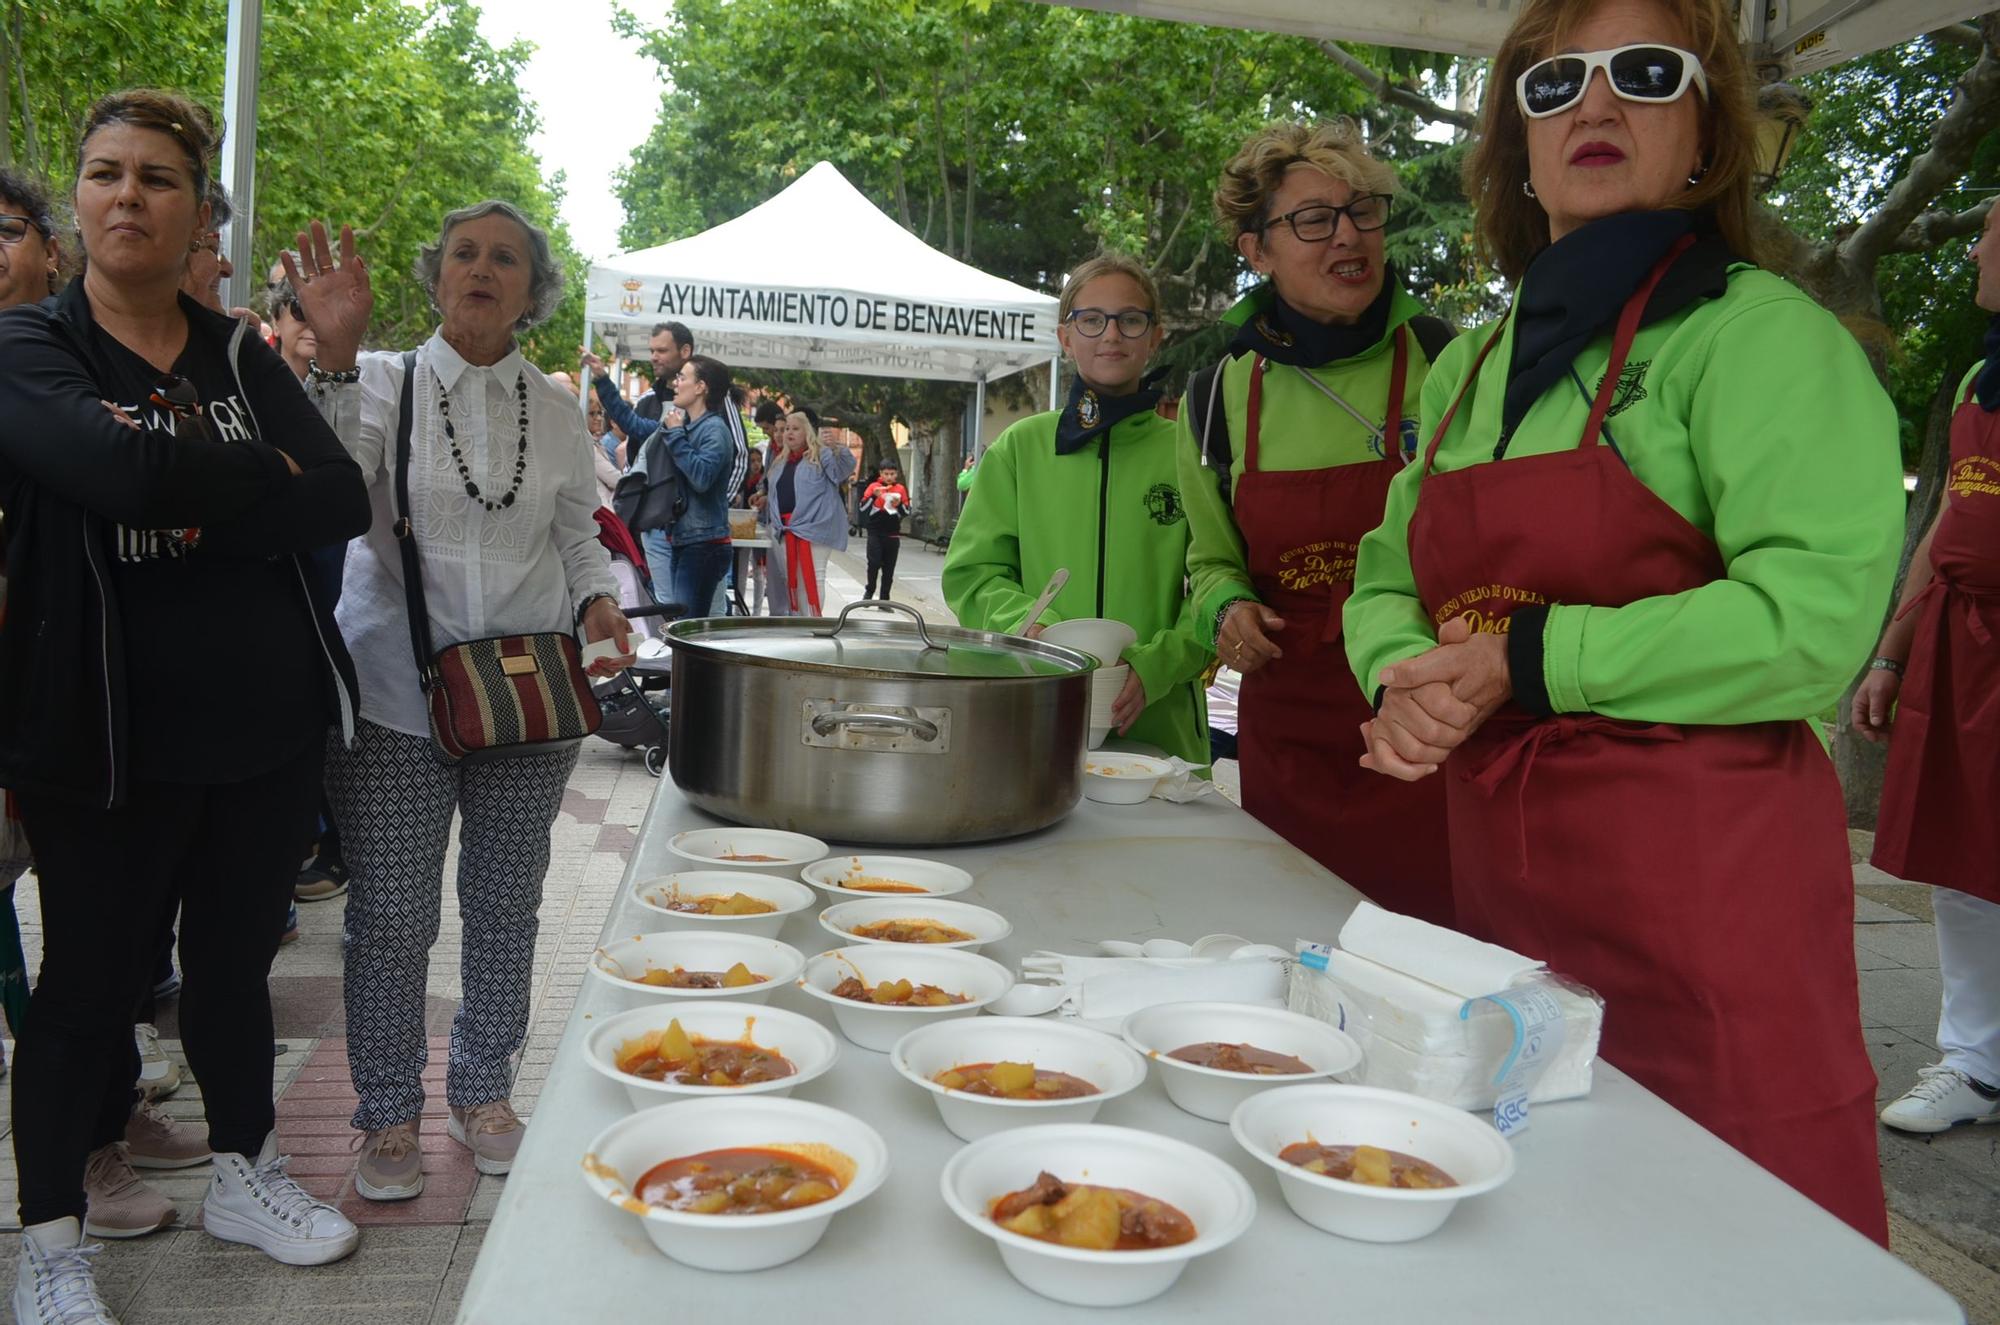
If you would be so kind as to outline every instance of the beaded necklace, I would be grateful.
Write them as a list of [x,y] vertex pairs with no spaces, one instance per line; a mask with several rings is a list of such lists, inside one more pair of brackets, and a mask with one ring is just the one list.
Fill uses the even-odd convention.
[[469,497],[481,503],[489,512],[512,506],[524,480],[528,442],[528,399],[524,373],[518,373],[516,384],[516,392],[518,404],[518,442],[512,487],[499,501],[486,498],[472,476],[458,444],[449,413],[448,393],[440,389],[438,396],[441,418],[451,454]]

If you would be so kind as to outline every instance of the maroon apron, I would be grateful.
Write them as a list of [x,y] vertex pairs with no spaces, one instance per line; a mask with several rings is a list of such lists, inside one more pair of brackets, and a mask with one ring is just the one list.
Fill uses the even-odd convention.
[[1261,355],[1251,364],[1242,471],[1235,486],[1235,518],[1246,542],[1252,584],[1263,603],[1283,617],[1287,625],[1273,636],[1284,655],[1243,678],[1239,703],[1239,760],[1244,809],[1295,846],[1389,910],[1450,926],[1453,921],[1443,792],[1434,779],[1407,785],[1360,768],[1360,725],[1374,716],[1371,702],[1354,680],[1342,646],[1341,611],[1351,593],[1359,539],[1381,523],[1389,482],[1403,465],[1399,426],[1408,365],[1408,331],[1396,328],[1382,460],[1301,471],[1264,472],[1259,467],[1262,379],[1267,366]]
[[[1599,991],[1606,1003],[1601,1053],[1671,1104],[1867,1236],[1886,1245],[1886,1216],[1877,1163],[1872,1068],[1863,1047],[1852,941],[1853,891],[1842,800],[1832,764],[1804,721],[1702,727],[1622,721],[1586,714],[1535,718],[1510,703],[1499,709],[1431,778],[1446,785],[1457,916],[1464,931],[1537,957]],[[1437,624],[1468,615],[1476,628],[1503,633],[1521,602],[1608,606],[1693,590],[1726,574],[1715,544],[1636,478],[1599,436],[1646,300],[1685,243],[1664,258],[1621,314],[1607,370],[1577,448],[1433,473],[1430,467],[1452,418],[1502,331],[1496,329],[1432,439],[1409,538],[1417,592]]]
[[1988,412],[1973,397],[1970,384],[1952,419],[1948,497],[1931,540],[1932,583],[1904,610],[1920,612],[1896,709],[1872,863],[1897,877],[1937,884],[2000,904],[2000,693],[2000,649],[1994,638],[2000,623],[2000,411]]

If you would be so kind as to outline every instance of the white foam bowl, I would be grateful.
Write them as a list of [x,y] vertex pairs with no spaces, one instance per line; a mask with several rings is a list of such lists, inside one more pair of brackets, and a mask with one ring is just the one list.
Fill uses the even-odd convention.
[[[905,856],[868,854],[832,855],[807,866],[800,874],[807,883],[830,894],[865,899],[898,898],[906,900],[924,895],[939,897],[958,893],[972,887],[973,876],[965,870],[940,862]],[[877,890],[849,886],[854,879],[876,879],[898,883],[921,889],[921,893],[887,893]]]
[[[600,1197],[639,1219],[655,1245],[670,1258],[697,1269],[738,1272],[767,1269],[803,1256],[819,1241],[833,1217],[864,1200],[881,1185],[888,1171],[888,1150],[880,1134],[859,1119],[823,1105],[769,1097],[697,1100],[645,1109],[614,1122],[593,1140],[581,1162],[585,1181]],[[649,1170],[670,1159],[724,1148],[783,1148],[800,1145],[825,1145],[853,1159],[856,1170],[850,1183],[833,1198],[801,1209],[754,1215],[703,1215],[642,1205],[632,1194],[633,1187]]]
[[[804,968],[804,958],[798,950],[776,940],[752,935],[715,932],[671,931],[637,935],[604,945],[589,961],[590,974],[623,994],[625,1006],[662,1000],[683,1001],[709,1000],[765,1003],[773,990],[796,980]],[[644,984],[635,978],[651,968],[725,972],[738,961],[766,980],[737,988],[683,989]]]
[[[1012,933],[1012,923],[998,913],[969,903],[943,899],[891,896],[841,902],[820,913],[820,925],[845,943],[911,948],[977,950]],[[930,920],[972,935],[970,939],[948,943],[900,943],[864,937],[853,932],[854,927],[889,920]]]
[[[1251,1004],[1188,1002],[1155,1005],[1130,1014],[1121,1027],[1124,1040],[1155,1063],[1170,1100],[1184,1111],[1212,1121],[1227,1121],[1245,1098],[1276,1087],[1299,1084],[1349,1071],[1361,1063],[1362,1051],[1353,1038],[1319,1020],[1287,1010]],[[1223,1071],[1170,1058],[1172,1050],[1209,1041],[1250,1044],[1258,1048],[1297,1057],[1314,1068],[1307,1074],[1261,1075]]]
[[[708,1097],[781,1097],[828,1071],[838,1056],[837,1040],[831,1031],[814,1019],[775,1007],[726,1001],[685,1004],[655,1004],[621,1013],[602,1022],[586,1037],[585,1058],[596,1071],[623,1086],[635,1110],[667,1102]],[[621,1047],[651,1031],[663,1031],[676,1019],[689,1034],[712,1041],[747,1041],[789,1059],[796,1069],[795,1074],[771,1081],[731,1087],[672,1083],[652,1080],[620,1070],[616,1060]]]
[[1115,752],[1090,754],[1085,760],[1085,796],[1094,801],[1113,804],[1139,804],[1150,798],[1160,779],[1170,771],[1170,765],[1164,760],[1145,755]]
[[[999,1131],[1031,1125],[1091,1122],[1103,1104],[1129,1092],[1146,1079],[1146,1061],[1118,1039],[1088,1028],[1040,1019],[990,1016],[966,1021],[927,1025],[909,1032],[891,1049],[890,1064],[907,1079],[932,1095],[945,1127],[963,1140],[973,1141]],[[1014,1099],[985,1096],[947,1089],[932,1078],[959,1065],[1004,1062],[1032,1063],[1036,1068],[1067,1073],[1095,1085],[1098,1093],[1073,1099]]]
[[[686,830],[669,838],[668,847],[672,853],[705,869],[738,869],[756,872],[786,874],[827,855],[830,847],[824,842],[811,836],[777,830],[745,827],[724,827]],[[729,854],[771,856],[770,860],[737,860]]]
[[[1229,1120],[1233,1137],[1250,1154],[1275,1170],[1285,1201],[1299,1217],[1318,1229],[1356,1240],[1383,1243],[1411,1241],[1435,1232],[1462,1200],[1489,1192],[1506,1182],[1516,1168],[1511,1143],[1481,1117],[1411,1094],[1370,1087],[1318,1083],[1259,1092],[1240,1104]],[[1459,1186],[1439,1189],[1397,1189],[1376,1187],[1312,1173],[1278,1157],[1286,1146],[1309,1139],[1327,1145],[1371,1145],[1428,1160],[1456,1179]]]
[[[1233,1166],[1197,1147],[1149,1132],[1094,1124],[1066,1124],[1009,1130],[968,1144],[947,1162],[940,1181],[945,1202],[967,1225],[997,1242],[1004,1266],[1024,1287],[1054,1300],[1081,1306],[1124,1306],[1146,1301],[1170,1289],[1191,1260],[1230,1244],[1250,1226],[1257,1206],[1249,1184]],[[1065,1180],[1133,1190],[1176,1206],[1194,1222],[1196,1238],[1180,1246],[1132,1251],[1099,1251],[1062,1246],[1005,1230],[988,1213],[995,1200],[1032,1185],[1043,1170]]]
[[[632,894],[643,915],[644,922],[658,931],[697,931],[744,934],[775,939],[791,915],[805,910],[817,900],[813,890],[794,880],[773,875],[734,870],[697,870],[678,872],[642,880],[633,886]],[[739,892],[777,906],[774,912],[739,916],[719,916],[672,910],[663,903],[670,897],[697,898],[715,895],[726,896]]]
[[1101,618],[1078,618],[1059,622],[1045,628],[1039,638],[1046,642],[1087,653],[1106,666],[1116,665],[1125,650],[1137,643],[1137,631],[1124,621]]
[[[843,1036],[860,1047],[886,1053],[913,1028],[973,1016],[1013,987],[1014,977],[1005,966],[974,953],[926,945],[859,944],[818,954],[807,961],[798,984],[805,994],[827,1003]],[[849,976],[858,976],[870,988],[886,980],[904,979],[971,996],[968,1002],[937,1007],[905,1007],[871,1004],[836,996],[830,991]]]

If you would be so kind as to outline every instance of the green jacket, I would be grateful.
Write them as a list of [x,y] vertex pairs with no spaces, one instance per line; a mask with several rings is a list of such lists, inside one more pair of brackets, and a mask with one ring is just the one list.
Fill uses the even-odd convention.
[[[1213,646],[1217,612],[1230,600],[1259,598],[1251,585],[1246,546],[1229,502],[1221,494],[1214,472],[1204,464],[1191,422],[1209,403],[1188,396],[1180,404],[1179,483],[1187,507],[1190,538],[1187,566],[1200,640]],[[1275,364],[1264,377],[1259,467],[1267,471],[1309,470],[1378,460],[1368,429],[1295,372]],[[1425,312],[1415,298],[1400,290],[1394,293],[1383,339],[1360,354],[1311,370],[1312,375],[1370,417],[1381,418],[1391,378],[1394,328]],[[1226,419],[1231,449],[1230,491],[1241,477],[1252,356],[1246,354],[1225,361],[1218,410]],[[1412,419],[1430,366],[1423,349],[1411,335],[1403,414]],[[1224,316],[1226,322],[1239,322],[1257,309],[1258,296],[1253,293]]]
[[957,489],[962,493],[969,492],[973,486],[977,470],[977,464],[972,468],[962,468],[956,477],[955,481]]
[[[1614,403],[1606,428],[1637,478],[1718,545],[1727,577],[1691,591],[1610,607],[1552,604],[1542,638],[1544,679],[1553,710],[1643,721],[1730,724],[1809,717],[1834,702],[1853,677],[1881,625],[1902,539],[1903,511],[1897,416],[1855,340],[1833,317],[1781,278],[1752,267],[1732,267],[1726,292],[1641,330],[1628,357],[1633,382]],[[1434,630],[1415,593],[1407,531],[1419,495],[1422,466],[1412,464],[1393,483],[1383,524],[1363,541],[1344,622],[1348,661],[1367,694],[1375,693],[1381,668],[1434,646]],[[1456,416],[1436,458],[1440,473],[1493,461],[1513,343],[1511,319]],[[1574,447],[1591,405],[1573,380],[1553,388],[1530,407],[1509,445],[1507,460]],[[1422,436],[1426,445],[1492,328],[1463,334],[1441,357],[1422,394]],[[1579,355],[1574,375],[1594,389],[1610,358],[1607,335]]]
[[1207,715],[1201,680],[1212,655],[1196,636],[1184,578],[1189,533],[1176,473],[1174,424],[1149,411],[1121,420],[1104,437],[1065,456],[1055,452],[1056,412],[1033,415],[1012,424],[985,452],[950,543],[942,574],[942,590],[961,625],[1004,632],[1018,629],[1031,602],[1057,568],[1068,567],[1071,577],[1040,623],[1101,616],[1121,620],[1135,628],[1139,640],[1124,656],[1144,685],[1148,706],[1128,734],[1199,766],[1209,763]]

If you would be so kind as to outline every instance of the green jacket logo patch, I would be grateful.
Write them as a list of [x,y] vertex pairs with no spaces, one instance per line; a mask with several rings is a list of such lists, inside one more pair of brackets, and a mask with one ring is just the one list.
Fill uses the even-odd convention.
[[1185,520],[1185,511],[1181,496],[1177,488],[1170,484],[1160,483],[1152,486],[1146,493],[1145,500],[1148,511],[1155,522],[1164,527]]
[[[1650,360],[1633,364],[1629,364],[1621,371],[1607,418],[1615,417],[1634,404],[1647,398],[1647,392],[1643,385],[1644,377],[1650,365]],[[1602,376],[1599,377],[1598,388],[1602,386]]]

